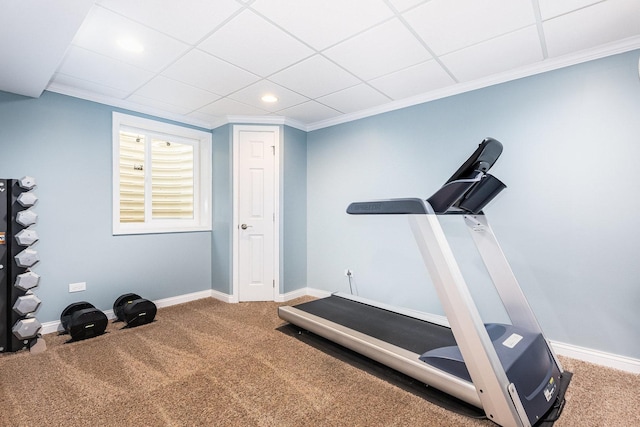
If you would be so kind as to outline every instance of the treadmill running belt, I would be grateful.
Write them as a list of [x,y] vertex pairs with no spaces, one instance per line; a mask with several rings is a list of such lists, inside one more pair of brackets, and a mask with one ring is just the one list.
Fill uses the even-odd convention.
[[452,333],[449,328],[358,302],[333,295],[329,297],[296,305],[295,308],[317,316],[420,355],[427,351],[437,348],[457,345]]

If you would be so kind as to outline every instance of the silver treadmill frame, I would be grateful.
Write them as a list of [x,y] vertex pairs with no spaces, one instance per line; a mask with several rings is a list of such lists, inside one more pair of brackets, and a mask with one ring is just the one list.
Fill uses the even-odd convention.
[[[407,215],[411,229],[434,285],[449,324],[473,382],[466,381],[418,360],[420,355],[406,350],[290,306],[279,307],[279,315],[282,319],[346,347],[484,410],[488,418],[501,426],[510,427],[528,427],[530,423],[515,386],[509,381],[467,286],[436,214],[429,213]],[[513,325],[535,333],[543,333],[524,295],[484,214],[473,215],[462,215],[508,315]],[[562,373],[562,365],[545,337],[548,350]],[[425,202],[425,212],[434,212],[429,205]]]

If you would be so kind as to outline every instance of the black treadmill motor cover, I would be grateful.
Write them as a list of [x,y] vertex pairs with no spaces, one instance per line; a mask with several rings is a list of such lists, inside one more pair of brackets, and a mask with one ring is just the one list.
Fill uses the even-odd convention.
[[[505,325],[492,323],[485,325],[498,357],[510,382],[515,385],[531,424],[535,424],[552,406],[559,391],[561,373],[552,358],[542,334],[529,332],[511,325]],[[458,346],[451,346],[431,350],[420,356],[420,360],[468,381],[472,381]]]

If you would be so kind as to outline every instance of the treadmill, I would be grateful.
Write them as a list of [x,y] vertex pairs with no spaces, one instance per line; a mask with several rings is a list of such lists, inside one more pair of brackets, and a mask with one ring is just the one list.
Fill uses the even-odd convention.
[[[346,294],[335,293],[328,297],[292,306],[279,306],[278,315],[284,320],[361,354],[483,410],[487,418],[502,426],[530,426],[542,421],[555,405],[562,407],[562,399],[571,374],[565,375],[560,362],[545,337],[501,249],[482,209],[506,186],[488,172],[502,152],[502,143],[492,138],[485,138],[466,161],[436,193],[426,200],[418,198],[394,199],[351,203],[346,210],[349,215],[406,215],[446,316],[446,321],[437,320],[436,316],[404,310]],[[483,323],[438,219],[439,215],[457,215],[464,220],[505,308],[511,324]]]

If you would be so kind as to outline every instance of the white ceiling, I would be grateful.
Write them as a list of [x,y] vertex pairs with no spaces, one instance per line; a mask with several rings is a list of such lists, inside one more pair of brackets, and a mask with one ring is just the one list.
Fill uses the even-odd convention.
[[[640,48],[640,0],[185,0],[20,0],[0,0],[0,90],[36,97],[45,89],[211,128],[227,122],[242,121],[266,122],[279,120],[303,129],[313,129],[356,118],[616,53]],[[144,47],[141,53],[128,52],[117,44],[123,38],[133,38]],[[269,105],[260,99],[267,92],[278,97],[278,102]]]

